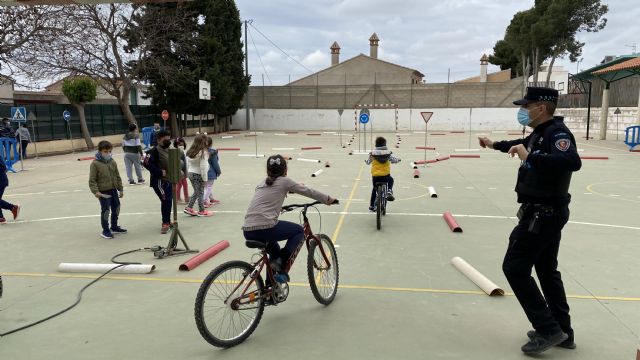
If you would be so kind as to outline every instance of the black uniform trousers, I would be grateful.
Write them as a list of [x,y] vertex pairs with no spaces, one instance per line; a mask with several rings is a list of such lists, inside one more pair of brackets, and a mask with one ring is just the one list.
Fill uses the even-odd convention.
[[[529,231],[530,224],[533,220],[535,211],[531,205],[510,235],[508,248],[503,263],[503,271],[518,300],[536,331],[544,335],[555,333],[560,329],[569,335],[574,336],[570,321],[569,308],[560,272],[557,269],[558,263],[557,259],[561,237],[561,231],[569,217],[568,205],[555,206],[552,214],[539,213],[539,233]],[[532,269],[534,265],[541,288],[541,292],[532,276]]]

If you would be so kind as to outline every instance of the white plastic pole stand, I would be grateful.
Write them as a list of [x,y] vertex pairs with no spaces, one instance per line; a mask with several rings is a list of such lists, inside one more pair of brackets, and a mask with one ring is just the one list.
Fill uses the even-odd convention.
[[433,186],[429,186],[428,189],[429,193],[431,198],[437,198],[438,196],[434,187]]
[[317,177],[324,171],[321,169],[319,170],[318,170],[311,175],[311,177]]
[[451,261],[452,265],[473,282],[480,288],[488,295],[493,296],[500,296],[504,295],[504,291],[498,286],[486,277],[460,257],[454,257]]
[[[60,263],[58,269],[59,272],[68,273],[104,273],[120,265],[118,264],[102,264],[80,263]],[[147,264],[135,264],[133,265],[127,265],[119,267],[111,272],[113,274],[117,273],[122,274],[148,274],[155,270],[155,265]]]

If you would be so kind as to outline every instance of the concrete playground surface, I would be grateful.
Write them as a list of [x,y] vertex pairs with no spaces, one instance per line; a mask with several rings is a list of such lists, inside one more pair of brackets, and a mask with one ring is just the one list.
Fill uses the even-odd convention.
[[[291,133],[278,132],[218,134],[213,138],[215,147],[239,147],[241,151],[220,151],[222,176],[214,185],[214,196],[221,201],[212,218],[192,218],[180,212],[177,219],[190,247],[203,250],[221,240],[229,240],[230,247],[190,272],[178,272],[178,267],[187,257],[157,259],[149,252],[134,253],[121,259],[157,265],[156,271],[147,275],[111,275],[88,288],[80,305],[62,316],[0,339],[0,359],[248,359],[524,359],[520,350],[530,326],[500,268],[517,208],[513,190],[520,161],[493,150],[479,150],[475,133],[430,132],[427,142],[437,150],[416,150],[424,144],[424,132],[400,132],[400,147],[395,149],[396,133],[381,133],[402,162],[393,167],[396,201],[390,204],[380,231],[376,230],[375,215],[367,211],[371,187],[369,169],[364,163],[365,155],[347,155],[350,149],[358,150],[358,142],[343,148],[351,137],[330,132],[305,132]],[[130,232],[110,240],[100,238],[99,206],[87,186],[89,161],[76,161],[90,152],[25,160],[26,171],[11,175],[4,199],[23,206],[19,220],[0,227],[0,269],[5,287],[0,304],[0,334],[58,311],[74,302],[78,291],[97,274],[61,274],[56,270],[60,262],[108,263],[113,255],[135,248],[168,244],[168,235],[160,235],[159,202],[149,185],[126,185],[119,222]],[[585,134],[576,134],[581,156],[608,157],[604,160],[584,160],[582,170],[573,175],[571,217],[563,232],[559,261],[569,300],[578,349],[550,349],[542,358],[567,359],[631,359],[636,353],[640,331],[640,282],[638,276],[640,225],[636,219],[640,198],[640,153],[630,153],[622,142],[579,139]],[[259,326],[247,341],[228,351],[212,347],[200,336],[194,321],[194,303],[199,284],[214,267],[229,260],[250,260],[254,251],[245,247],[240,227],[255,186],[265,175],[266,159],[240,155],[256,153],[262,154],[285,153],[295,158],[289,162],[289,177],[340,199],[340,206],[317,206],[322,218],[314,211],[309,212],[314,231],[328,234],[336,242],[340,268],[340,283],[336,300],[326,307],[317,303],[309,290],[305,265],[306,249],[292,269],[290,299],[276,307],[267,307]],[[458,255],[507,291],[504,297],[489,297],[449,263]],[[414,178],[409,162],[451,155],[481,155],[477,158],[453,158],[419,168],[420,178]],[[452,233],[441,215],[451,210],[464,232]],[[114,149],[114,156],[126,184],[122,150]],[[494,140],[518,138],[503,131],[486,134]],[[434,185],[440,197],[429,198],[428,187]],[[298,213],[283,214],[282,219],[298,221]],[[289,197],[284,203],[303,202],[298,195]],[[297,161],[299,157],[323,161],[319,163]],[[318,177],[310,175],[321,168],[325,170]],[[301,151],[309,145],[323,149]]]

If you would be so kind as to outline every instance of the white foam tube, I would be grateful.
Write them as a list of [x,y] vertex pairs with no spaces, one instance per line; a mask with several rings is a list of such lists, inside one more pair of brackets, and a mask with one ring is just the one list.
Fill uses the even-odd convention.
[[291,151],[292,150],[296,150],[293,148],[272,148],[272,150],[277,151],[282,151],[287,150]]
[[224,139],[233,138],[233,136],[223,136],[220,138]]
[[451,261],[452,265],[473,282],[487,294],[491,296],[500,296],[504,295],[504,291],[494,283],[486,277],[460,257],[454,257]]
[[411,162],[410,165],[412,169],[417,169],[417,165],[413,162]]
[[[120,265],[118,264],[102,264],[80,263],[60,263],[58,269],[59,272],[68,273],[104,273]],[[110,273],[117,274],[148,274],[155,270],[155,265],[147,264],[135,264],[133,265],[125,265],[114,270]]]
[[437,198],[438,196],[434,187],[433,186],[429,186],[428,189],[429,193],[431,198]]
[[399,136],[410,136],[413,134],[407,133],[399,133],[395,135]]
[[479,149],[455,149],[456,152],[473,152],[480,151]]
[[274,133],[275,136],[288,136],[288,134],[280,133]]
[[321,169],[319,170],[318,170],[311,175],[313,177],[317,177],[324,171]]
[[423,134],[426,132],[424,131],[415,131],[412,133],[417,134]]
[[263,154],[238,154],[238,156],[243,157],[265,157],[265,155]]
[[306,162],[310,162],[319,163],[322,161],[314,159],[297,158],[296,160]]
[[329,134],[334,134],[337,132],[333,131],[325,131],[322,133]]

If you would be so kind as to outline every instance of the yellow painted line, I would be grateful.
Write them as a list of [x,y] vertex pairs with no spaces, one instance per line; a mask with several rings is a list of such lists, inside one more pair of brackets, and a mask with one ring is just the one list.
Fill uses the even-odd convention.
[[[351,285],[341,284],[338,288],[345,289],[383,291],[421,293],[447,294],[460,295],[478,295],[487,296],[484,292],[475,290],[434,289],[430,288],[393,287],[369,285]],[[202,283],[203,279],[175,278],[160,278],[133,276],[108,276],[102,278],[110,280],[139,281],[169,283],[194,283],[198,284]],[[38,277],[84,279],[94,279],[99,276],[95,274],[67,274],[45,273],[35,273],[7,272],[0,275],[10,277]],[[579,295],[568,294],[566,298],[573,299],[608,301],[640,302],[640,297],[630,297]],[[308,283],[302,283],[290,282],[289,285],[297,287],[309,287]],[[514,293],[505,292],[505,296],[513,297]]]
[[632,199],[621,198],[617,197],[611,197],[610,195],[598,192],[594,190],[593,189],[594,186],[601,185],[609,184],[609,185],[613,184],[628,183],[640,183],[640,180],[623,180],[619,181],[610,181],[597,183],[593,183],[589,185],[586,187],[587,191],[599,196],[603,196],[612,199],[625,201],[632,202],[640,202],[640,201]]
[[355,181],[348,199],[342,214],[336,226],[336,228],[331,238],[333,243],[335,244],[343,224],[349,208],[351,204],[361,178],[362,173],[365,166],[365,164],[362,164],[357,177]]

